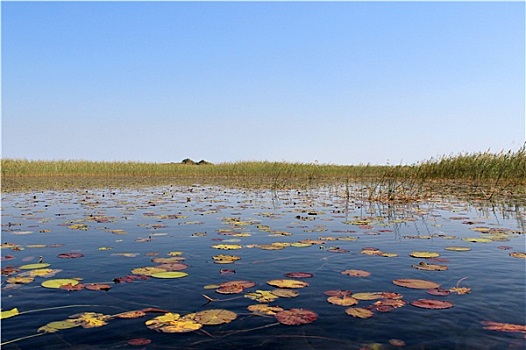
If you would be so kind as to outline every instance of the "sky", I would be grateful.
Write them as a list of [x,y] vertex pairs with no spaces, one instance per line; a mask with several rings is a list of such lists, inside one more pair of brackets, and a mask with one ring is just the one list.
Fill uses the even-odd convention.
[[36,160],[68,160],[178,162],[185,158],[216,163],[244,161],[279,161],[328,164],[411,164],[443,156],[486,151],[498,152],[519,149],[525,142],[525,2],[117,2],[1,2],[2,157]]

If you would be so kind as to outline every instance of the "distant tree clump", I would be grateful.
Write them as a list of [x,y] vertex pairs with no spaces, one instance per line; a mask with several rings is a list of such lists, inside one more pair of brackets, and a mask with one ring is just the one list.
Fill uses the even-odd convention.
[[181,164],[190,165],[208,165],[213,164],[205,160],[201,160],[198,162],[196,162],[189,158],[188,158],[181,160]]

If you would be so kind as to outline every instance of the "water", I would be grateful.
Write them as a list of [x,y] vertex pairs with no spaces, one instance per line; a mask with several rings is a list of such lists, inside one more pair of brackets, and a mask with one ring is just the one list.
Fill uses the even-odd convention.
[[[338,187],[330,187],[307,191],[263,192],[217,187],[165,187],[134,189],[77,190],[3,194],[2,202],[2,242],[14,243],[26,249],[18,251],[2,248],[2,258],[11,255],[14,259],[2,261],[2,267],[37,263],[40,256],[55,269],[63,270],[53,277],[37,277],[29,284],[9,284],[7,279],[18,275],[2,276],[2,310],[17,308],[23,314],[2,320],[2,342],[36,334],[39,327],[85,311],[109,315],[150,307],[165,309],[182,315],[208,309],[226,309],[237,313],[237,318],[230,323],[216,326],[204,326],[201,331],[182,334],[158,333],[145,327],[145,321],[160,315],[152,313],[137,319],[113,319],[104,327],[67,329],[3,345],[4,349],[91,349],[134,348],[126,342],[134,337],[151,339],[147,349],[214,349],[231,347],[241,349],[365,349],[369,348],[396,349],[392,339],[403,340],[405,349],[522,349],[526,346],[524,333],[485,330],[481,321],[489,321],[524,325],[526,314],[525,260],[509,256],[510,252],[525,252],[524,208],[474,205],[451,199],[390,206],[345,199]],[[312,323],[298,326],[281,325],[273,316],[255,316],[246,307],[258,303],[242,296],[247,292],[275,289],[265,282],[295,271],[311,272],[315,277],[303,279],[310,285],[299,290],[296,298],[280,298],[271,304],[287,309],[306,308],[318,314],[318,319]],[[403,294],[406,305],[388,312],[377,312],[369,319],[354,318],[345,313],[346,307],[330,304],[324,292],[335,288],[354,292],[395,292]],[[150,260],[175,251],[182,252],[189,276],[177,279],[149,279],[115,284],[113,279],[129,275],[134,268],[158,265]],[[399,277],[432,280],[447,289],[457,286],[471,288],[471,294],[432,297],[424,290],[399,287],[391,282]],[[109,291],[69,291],[43,288],[39,283],[54,278],[81,278],[83,283],[106,283],[112,285]],[[410,267],[424,260],[409,257],[413,251],[437,251],[445,261],[428,263],[448,265],[447,271],[423,271]],[[231,280],[248,280],[257,285],[239,294],[223,295],[203,287]],[[281,250],[263,250],[256,246],[276,242],[291,242],[322,237],[325,243],[302,248],[288,246]],[[420,298],[445,300],[455,304],[452,308],[440,310],[421,309],[409,304]],[[497,237],[475,231],[474,227],[501,229],[506,233],[499,240],[486,243],[466,242],[462,238]],[[214,264],[212,256],[231,253],[242,258],[233,264]],[[364,247],[373,247],[397,257],[370,256],[360,253]],[[371,272],[369,277],[351,277],[340,273],[348,268]],[[220,250],[210,247],[218,243],[243,245],[239,250]],[[247,237],[228,236],[219,233],[220,228],[251,234]],[[77,259],[60,259],[57,254],[80,251],[84,256]],[[447,251],[444,247],[461,246],[472,248],[468,252]],[[275,232],[286,232],[291,235],[274,235],[261,229],[264,224]],[[88,231],[70,229],[71,224],[87,224]],[[232,226],[225,218],[236,218],[246,225]],[[367,307],[375,301],[361,301],[355,307]],[[235,269],[235,274],[221,274],[220,269]],[[340,248],[347,252],[335,253],[329,248]],[[124,230],[126,234],[113,234],[111,230]],[[204,295],[222,301],[208,302]],[[353,236],[355,241],[335,239]],[[48,311],[23,312],[53,307]],[[42,248],[30,248],[37,244],[47,245]],[[369,220],[367,225],[355,221]]]

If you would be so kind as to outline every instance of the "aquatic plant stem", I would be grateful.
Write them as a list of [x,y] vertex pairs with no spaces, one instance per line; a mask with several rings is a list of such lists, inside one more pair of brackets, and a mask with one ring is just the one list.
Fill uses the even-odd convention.
[[15,339],[0,343],[0,346],[2,346],[16,342],[35,337],[43,335],[49,333],[37,333],[35,334]]

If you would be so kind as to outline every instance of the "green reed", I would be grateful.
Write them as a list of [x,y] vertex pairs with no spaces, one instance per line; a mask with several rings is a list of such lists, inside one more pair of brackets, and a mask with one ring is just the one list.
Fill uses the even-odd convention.
[[410,165],[385,166],[373,165],[344,165],[255,161],[198,165],[177,163],[107,162],[64,160],[53,161],[14,159],[1,159],[2,190],[26,188],[52,188],[98,185],[110,185],[115,186],[169,183],[187,183],[217,184],[250,188],[268,188],[272,189],[313,187],[321,184],[358,182],[364,184],[369,199],[380,200],[412,200],[428,196],[428,190],[436,183],[455,183],[461,186],[469,185],[471,191],[476,190],[483,197],[506,191],[523,193],[526,182],[526,150],[524,146],[515,152],[511,151],[498,153],[484,152],[444,156]]

